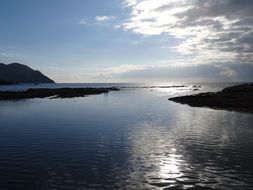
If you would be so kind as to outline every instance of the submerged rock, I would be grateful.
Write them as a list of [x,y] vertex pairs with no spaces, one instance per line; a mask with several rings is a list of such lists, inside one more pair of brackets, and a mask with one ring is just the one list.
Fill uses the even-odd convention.
[[253,113],[253,83],[249,84],[244,84],[230,87],[226,88],[219,92],[214,93],[214,92],[201,93],[199,94],[186,96],[169,98],[169,100],[179,103],[183,104],[187,104],[193,107],[207,107],[215,109],[223,109],[227,110],[244,112]]

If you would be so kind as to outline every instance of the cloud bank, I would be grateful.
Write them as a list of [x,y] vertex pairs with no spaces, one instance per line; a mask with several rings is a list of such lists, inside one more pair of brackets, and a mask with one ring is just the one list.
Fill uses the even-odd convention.
[[[253,0],[221,0],[217,1],[213,0],[126,0],[124,5],[130,9],[130,16],[128,20],[124,22],[121,26],[124,30],[147,36],[167,35],[173,38],[177,39],[177,46],[169,47],[184,57],[185,64],[207,64],[220,63],[225,64],[229,63],[240,64],[249,64],[253,65]],[[227,68],[222,75],[233,76],[236,74]]]

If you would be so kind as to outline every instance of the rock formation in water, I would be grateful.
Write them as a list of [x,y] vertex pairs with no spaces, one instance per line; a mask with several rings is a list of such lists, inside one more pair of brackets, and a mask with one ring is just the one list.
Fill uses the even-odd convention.
[[7,64],[0,63],[0,83],[4,84],[4,80],[6,83],[54,83],[54,81],[49,78],[41,73],[40,71],[34,70],[29,67],[28,66],[17,63]]
[[0,91],[0,100],[16,100],[23,99],[40,98],[44,98],[48,97],[53,98],[66,98],[83,97],[87,95],[93,95],[97,94],[108,93],[111,91],[115,91],[119,90],[119,89],[112,87],[110,88],[69,88],[49,89],[29,89],[25,91]]
[[249,84],[244,84],[230,87],[226,88],[219,92],[214,93],[214,92],[201,93],[199,94],[186,96],[170,98],[169,100],[173,101],[178,103],[187,104],[193,107],[207,107],[217,109],[223,109],[227,110],[244,112],[253,113],[253,83]]

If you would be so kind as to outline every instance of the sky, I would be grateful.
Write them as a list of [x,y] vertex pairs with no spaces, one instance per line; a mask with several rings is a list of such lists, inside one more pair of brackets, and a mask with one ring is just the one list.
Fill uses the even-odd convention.
[[160,82],[189,81],[196,82],[249,81],[253,81],[253,0],[119,0],[5,0],[0,0],[0,62],[7,63],[18,62],[39,70],[57,82]]

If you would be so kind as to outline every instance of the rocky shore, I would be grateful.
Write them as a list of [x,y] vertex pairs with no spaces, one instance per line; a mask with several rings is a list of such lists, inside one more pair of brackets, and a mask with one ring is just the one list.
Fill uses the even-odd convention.
[[185,96],[179,97],[175,97],[168,99],[170,100],[178,103],[185,104],[189,105],[193,107],[207,107],[215,109],[221,109],[233,111],[245,112],[249,113],[253,113],[253,83],[249,83],[251,84],[244,84],[230,87],[226,88],[219,92],[213,93],[215,92],[200,93],[200,94]]
[[109,93],[111,91],[116,91],[120,89],[114,88],[60,88],[58,89],[29,89],[25,91],[0,91],[0,100],[15,100],[22,99],[41,98],[48,98],[46,97],[53,98],[66,98],[83,97],[87,95],[93,95],[105,93]]
[[10,85],[14,84],[14,83],[0,79],[0,85]]

